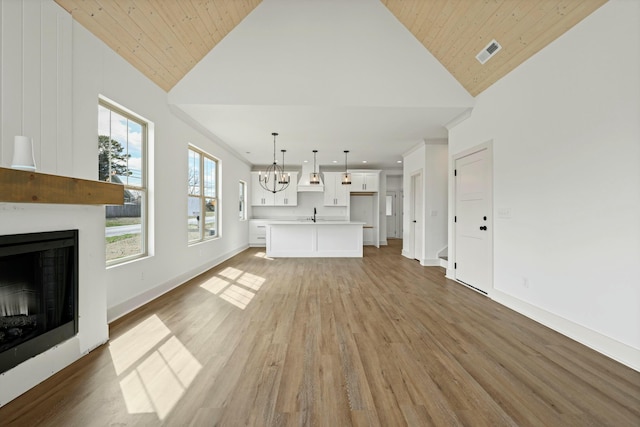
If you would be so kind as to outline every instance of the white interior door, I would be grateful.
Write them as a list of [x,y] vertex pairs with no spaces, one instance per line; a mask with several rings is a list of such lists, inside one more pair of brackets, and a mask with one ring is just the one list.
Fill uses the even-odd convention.
[[486,293],[491,286],[491,237],[492,230],[490,226],[490,164],[488,156],[488,150],[485,148],[455,160],[455,227],[455,275],[456,279]]
[[422,211],[423,198],[422,189],[422,173],[418,173],[411,176],[411,211],[410,224],[412,228],[411,233],[412,238],[413,258],[419,260],[421,260],[423,256],[422,250],[423,244],[423,225],[422,220],[423,216]]
[[397,195],[395,191],[388,191],[386,195],[385,204],[385,208],[387,227],[387,238],[398,238],[397,221]]

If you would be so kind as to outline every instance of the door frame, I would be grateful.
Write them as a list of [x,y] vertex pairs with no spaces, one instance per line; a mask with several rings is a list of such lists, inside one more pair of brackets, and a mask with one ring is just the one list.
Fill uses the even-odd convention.
[[[424,192],[423,169],[419,169],[410,175],[410,202],[409,206],[410,210],[409,215],[409,226],[410,244],[409,257],[417,260],[422,264],[424,253]],[[417,221],[421,221],[422,227],[419,244],[421,249],[418,258],[415,250],[416,244],[416,237],[419,233],[416,233],[416,227],[413,222],[414,218]],[[420,196],[420,200],[416,200],[416,183],[419,183]],[[416,210],[418,210],[418,217],[415,217]]]
[[[387,229],[387,238],[402,238],[402,199],[400,190],[387,190],[385,200],[385,212],[386,210],[386,197],[391,196],[393,197],[393,204],[392,208],[395,213],[394,217],[394,221],[395,232],[393,236],[390,236],[388,226]],[[386,220],[386,214],[385,217]]]
[[454,280],[473,290],[477,290],[471,286],[457,279],[455,267],[456,259],[456,224],[454,220],[457,211],[456,198],[456,178],[454,174],[456,167],[456,162],[460,159],[480,151],[486,150],[487,184],[486,194],[487,198],[489,218],[487,223],[490,232],[487,233],[488,257],[488,277],[487,296],[489,296],[494,289],[494,253],[493,243],[494,229],[493,180],[493,140],[488,141],[472,147],[450,156],[449,181],[449,224],[450,228],[449,239],[449,254],[450,258],[446,273],[446,277]]

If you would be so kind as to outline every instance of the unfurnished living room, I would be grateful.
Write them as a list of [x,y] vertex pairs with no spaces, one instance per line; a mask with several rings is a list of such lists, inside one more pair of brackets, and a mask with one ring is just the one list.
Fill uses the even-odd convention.
[[377,426],[474,425],[563,426],[638,426],[640,421],[640,4],[635,0],[322,0],[1,0],[0,9],[0,426],[212,425]]

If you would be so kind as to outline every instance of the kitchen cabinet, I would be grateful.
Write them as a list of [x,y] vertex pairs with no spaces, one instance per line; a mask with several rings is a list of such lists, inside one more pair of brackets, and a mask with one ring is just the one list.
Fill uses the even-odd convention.
[[338,172],[324,172],[324,206],[347,206],[348,204],[349,185],[342,185],[341,180],[342,173]]
[[284,190],[280,192],[274,193],[274,206],[297,206],[297,202],[298,190],[297,186],[298,178],[298,172],[289,172],[290,176],[290,183],[288,187]]
[[266,221],[266,253],[268,257],[293,257],[297,258],[310,257],[363,257],[363,223],[348,221],[327,221],[321,222],[299,221],[278,221],[274,222]]
[[379,192],[379,171],[350,171],[352,184],[350,186],[350,192]]
[[266,246],[266,224],[269,220],[249,220],[249,245],[251,246],[262,247]]
[[285,190],[276,193],[266,190],[260,185],[259,178],[259,172],[251,172],[251,206],[297,206],[297,178],[298,172],[289,172],[290,176],[290,184]]

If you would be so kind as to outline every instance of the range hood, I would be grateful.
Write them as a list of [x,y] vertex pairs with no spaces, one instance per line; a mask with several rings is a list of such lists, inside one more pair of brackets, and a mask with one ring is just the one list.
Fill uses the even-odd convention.
[[310,184],[310,176],[313,172],[313,166],[307,163],[302,165],[301,177],[298,183],[298,192],[324,192],[324,186],[321,173],[320,176],[320,184]]

